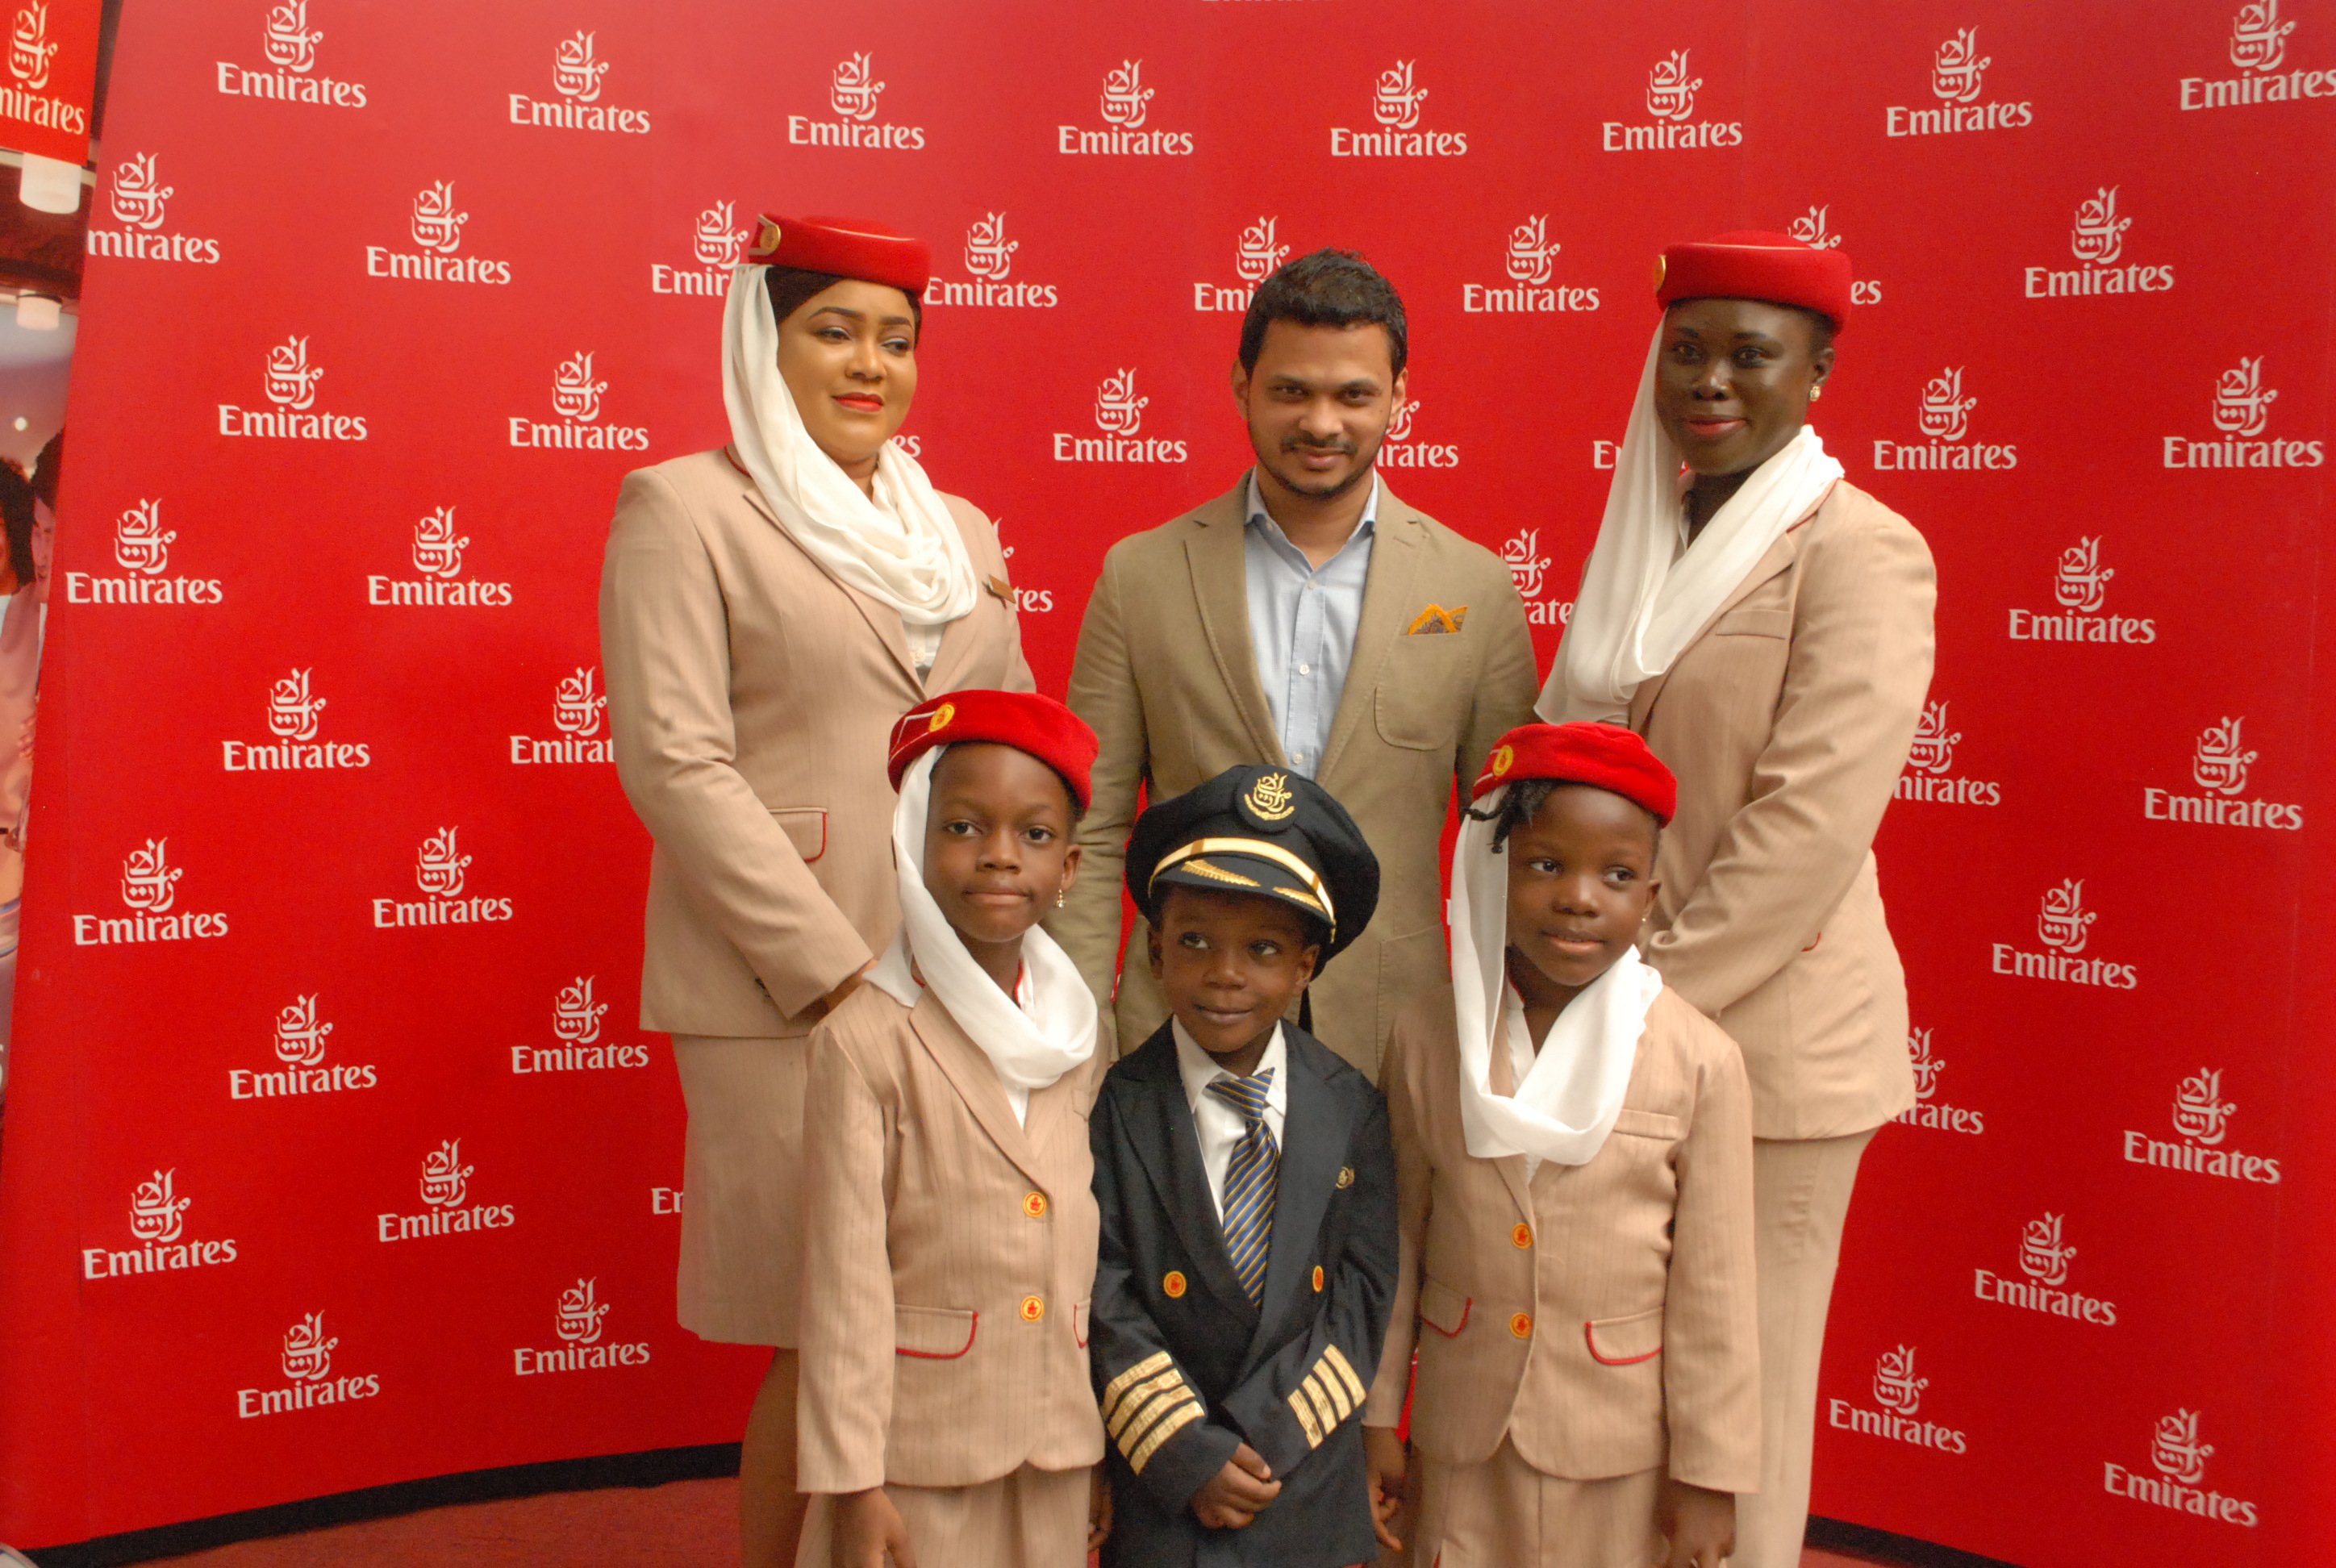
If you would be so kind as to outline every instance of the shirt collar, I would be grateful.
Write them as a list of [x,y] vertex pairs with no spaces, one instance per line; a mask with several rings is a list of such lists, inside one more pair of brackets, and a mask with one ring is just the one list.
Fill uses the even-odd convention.
[[[1180,1020],[1172,1019],[1172,1032],[1176,1047],[1179,1069],[1189,1110],[1197,1113],[1209,1083],[1220,1077],[1233,1077],[1197,1045]],[[1267,1095],[1269,1107],[1277,1112],[1286,1112],[1288,1098],[1287,1049],[1282,1027],[1279,1022],[1258,1064],[1257,1072],[1274,1071]]]
[[[1270,538],[1288,543],[1286,536],[1266,510],[1253,466],[1247,476],[1245,500],[1245,526],[1260,529]],[[1377,504],[1381,493],[1381,483],[1375,471],[1370,479],[1370,492],[1358,528],[1348,541],[1375,533]]]

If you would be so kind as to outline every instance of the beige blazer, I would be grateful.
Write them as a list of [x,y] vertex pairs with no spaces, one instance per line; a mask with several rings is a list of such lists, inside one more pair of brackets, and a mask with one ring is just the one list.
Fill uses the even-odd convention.
[[[1370,1076],[1397,1008],[1445,974],[1439,845],[1457,779],[1464,794],[1499,735],[1529,718],[1538,679],[1523,606],[1507,570],[1495,556],[1382,491],[1357,645],[1317,780],[1352,813],[1380,861],[1380,903],[1366,935],[1329,967],[1312,990],[1314,1036]],[[1092,805],[1079,833],[1085,858],[1067,906],[1047,923],[1108,1005],[1120,951],[1124,850],[1141,788],[1154,801],[1178,795],[1237,764],[1284,764],[1250,635],[1244,555],[1244,482],[1191,513],[1113,546],[1085,611],[1067,702],[1100,736]],[[1146,959],[1147,930],[1140,918],[1129,940],[1115,1007],[1120,1041],[1142,1043],[1167,1016]],[[1432,607],[1459,622],[1457,633],[1442,630]]]
[[884,1483],[948,1488],[989,1482],[1027,1464],[1048,1471],[1088,1466],[1102,1458],[1104,1432],[1088,1371],[1088,1319],[1100,1236],[1087,1125],[1107,1054],[1030,1096],[1026,1124],[1017,1125],[993,1063],[930,993],[910,1011],[874,987],[862,987],[814,1033],[806,1112],[806,1252],[801,1328],[800,1488],[813,1494],[850,1493]]
[[1913,526],[1844,480],[1771,548],[1666,673],[1640,685],[1629,719],[1679,779],[1679,814],[1663,834],[1657,870],[1662,884],[1645,950],[1668,983],[1718,1022],[1741,1047],[1752,1079],[1756,1135],[1775,1139],[1825,1138],[1874,1128],[1913,1104],[1904,975],[1885,920],[1872,844],[1908,754],[1932,673],[1935,576],[1930,551]]
[[647,908],[641,1027],[697,1036],[789,1037],[810,1031],[805,1010],[889,943],[898,920],[889,837],[895,796],[884,779],[890,726],[929,694],[971,687],[1032,690],[994,527],[966,502],[945,497],[984,588],[972,612],[948,625],[928,680],[918,683],[898,612],[833,579],[782,531],[751,481],[718,451],[692,454],[627,475],[607,550],[599,613],[618,776],[654,842]]
[[[1667,989],[1650,1011],[1616,1126],[1592,1161],[1576,1168],[1544,1160],[1528,1186],[1522,1156],[1482,1160],[1467,1154],[1459,1108],[1456,1030],[1449,988],[1406,1008],[1389,1042],[1384,1080],[1397,1157],[1402,1259],[1384,1356],[1365,1413],[1370,1426],[1397,1425],[1416,1339],[1418,1363],[1411,1435],[1422,1453],[1444,1464],[1468,1465],[1489,1459],[1506,1435],[1525,1463],[1545,1475],[1583,1481],[1667,1466],[1675,1479],[1722,1492],[1751,1492],[1759,1486],[1760,1417],[1749,1096],[1739,1052],[1716,1026]],[[1494,1051],[1489,1082],[1496,1094],[1513,1092],[1506,1051]]]

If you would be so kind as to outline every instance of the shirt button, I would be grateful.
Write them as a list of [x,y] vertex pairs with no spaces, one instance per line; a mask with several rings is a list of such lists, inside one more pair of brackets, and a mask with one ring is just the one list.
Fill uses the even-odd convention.
[[1533,1242],[1533,1232],[1530,1225],[1520,1222],[1514,1226],[1512,1234],[1513,1243],[1519,1249],[1530,1248]]
[[[1514,1315],[1509,1323],[1510,1331],[1517,1339],[1525,1339],[1530,1338],[1533,1330],[1533,1320],[1529,1313],[1520,1312]],[[1026,1303],[1026,1317],[1027,1314],[1027,1303]]]
[[1302,675],[1310,675],[1311,671],[1310,664],[1307,664],[1301,663],[1299,667],[1299,672]]
[[1047,1201],[1042,1193],[1034,1191],[1026,1196],[1022,1205],[1025,1213],[1034,1219],[1043,1218],[1047,1211]]
[[1041,1298],[1036,1295],[1025,1297],[1020,1307],[1020,1315],[1025,1321],[1037,1322],[1044,1317],[1045,1305]]

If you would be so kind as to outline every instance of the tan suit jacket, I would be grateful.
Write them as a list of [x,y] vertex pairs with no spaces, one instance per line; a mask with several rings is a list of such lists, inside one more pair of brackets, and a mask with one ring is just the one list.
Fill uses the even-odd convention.
[[929,992],[911,1012],[874,987],[862,987],[815,1032],[806,1109],[807,1238],[801,1336],[800,1487],[808,1493],[849,1493],[885,1483],[947,1488],[985,1483],[1028,1465],[1049,1471],[1089,1466],[1102,1458],[1104,1432],[1088,1371],[1088,1320],[1100,1234],[1087,1122],[1107,1060],[1105,1053],[1030,1096],[1026,1123],[1017,1125],[994,1064]]
[[[627,475],[608,541],[600,600],[603,656],[619,781],[655,842],[647,908],[641,1027],[690,1035],[789,1037],[810,1031],[806,1009],[890,942],[898,920],[889,836],[895,796],[884,780],[890,726],[927,695],[969,687],[1032,690],[1012,603],[986,586],[971,612],[947,626],[930,675],[919,684],[898,612],[832,578],[783,531],[752,482],[718,450],[689,455]],[[994,527],[966,502],[946,497],[980,582],[1006,581]]]
[[1908,754],[1932,673],[1935,576],[1930,551],[1913,526],[1844,480],[1770,549],[1666,674],[1640,684],[1629,719],[1679,779],[1679,813],[1662,835],[1647,955],[1674,989],[1717,1021],[1742,1048],[1753,1086],[1755,1134],[1767,1139],[1817,1139],[1872,1129],[1913,1104],[1905,979],[1884,915],[1872,843]]
[[[1524,1461],[1542,1474],[1582,1481],[1630,1474],[1667,1464],[1672,1477],[1717,1491],[1752,1492],[1759,1484],[1760,1414],[1749,1096],[1739,1052],[1720,1030],[1667,988],[1649,1013],[1615,1129],[1587,1165],[1542,1162],[1528,1187],[1522,1156],[1482,1160],[1467,1154],[1461,1118],[1455,1019],[1448,987],[1407,1007],[1389,1042],[1384,1080],[1397,1157],[1402,1261],[1384,1356],[1365,1413],[1368,1425],[1394,1427],[1401,1416],[1416,1331],[1418,1371],[1410,1433],[1423,1454],[1444,1464],[1468,1465],[1489,1459],[1506,1435]],[[1497,1094],[1513,1092],[1507,1052],[1494,1051],[1489,1082]]]
[[[1352,813],[1379,860],[1380,903],[1367,932],[1312,988],[1312,1034],[1370,1076],[1397,1010],[1446,972],[1439,846],[1456,782],[1465,792],[1500,735],[1529,718],[1537,679],[1523,608],[1507,570],[1495,556],[1382,491],[1357,643],[1317,780]],[[1100,736],[1092,806],[1080,829],[1085,858],[1067,906],[1047,923],[1106,1003],[1120,952],[1124,850],[1141,788],[1155,802],[1186,792],[1236,764],[1285,764],[1258,670],[1249,623],[1244,554],[1245,482],[1192,512],[1113,546],[1085,614],[1067,703]],[[1143,1042],[1167,1016],[1146,959],[1147,930],[1140,918],[1129,940],[1115,1007],[1121,1041]],[[1462,618],[1458,633],[1412,630],[1431,605]]]

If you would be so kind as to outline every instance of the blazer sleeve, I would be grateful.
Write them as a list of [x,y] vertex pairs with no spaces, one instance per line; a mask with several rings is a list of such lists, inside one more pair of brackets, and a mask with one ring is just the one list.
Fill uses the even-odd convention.
[[1472,626],[1483,616],[1485,638],[1471,706],[1463,726],[1455,764],[1463,805],[1491,750],[1503,734],[1534,718],[1533,706],[1540,683],[1524,606],[1505,568],[1499,568],[1496,579],[1489,581],[1469,614]]
[[735,735],[730,704],[726,607],[711,560],[669,480],[650,469],[626,477],[607,550],[599,604],[602,650],[619,782],[638,814],[696,902],[752,967],[776,1007],[790,1017],[800,1013],[866,963],[871,953],[735,766]]
[[1431,1204],[1432,1172],[1422,1134],[1417,1099],[1412,1089],[1411,1009],[1406,1008],[1391,1029],[1382,1066],[1382,1091],[1387,1103],[1396,1175],[1398,1255],[1385,1343],[1370,1388],[1364,1418],[1368,1426],[1393,1428],[1400,1425],[1410,1390],[1423,1249]]
[[1067,706],[1098,735],[1099,752],[1091,774],[1091,805],[1080,823],[1081,874],[1046,928],[1068,953],[1109,1017],[1120,955],[1124,847],[1150,762],[1144,702],[1134,674],[1122,608],[1117,550],[1107,556],[1085,614],[1067,692]]
[[1664,1314],[1663,1368],[1671,1477],[1691,1485],[1734,1493],[1756,1491],[1760,1484],[1759,1359],[1752,1211],[1753,1142],[1749,1083],[1740,1053],[1721,1036],[1704,1055],[1691,1124],[1678,1151],[1673,1243]]
[[1222,1398],[1222,1406],[1277,1476],[1287,1476],[1348,1418],[1360,1419],[1368,1393],[1363,1377],[1377,1373],[1397,1263],[1396,1172],[1385,1099],[1366,1086],[1369,1107],[1350,1142],[1348,1158],[1358,1176],[1347,1200],[1352,1213],[1342,1255],[1321,1261],[1329,1278],[1309,1333],[1293,1339]]
[[845,1011],[813,1031],[804,1111],[805,1234],[800,1334],[799,1485],[807,1494],[844,1494],[882,1485],[892,1406],[895,1352],[893,1285],[889,1261],[885,1128],[882,1110],[852,1051],[838,1044],[837,1030],[851,1024],[848,1001]]
[[1706,1015],[1717,1015],[1772,978],[1816,939],[1864,862],[1911,746],[1932,671],[1935,573],[1928,548],[1912,526],[1892,517],[1867,521],[1811,543],[1802,560],[1790,652],[1769,739],[1754,764],[1747,802],[1728,822],[1703,878],[1669,927],[1650,942],[1648,955],[1667,981]]
[[1136,1242],[1128,1232],[1127,1201],[1149,1202],[1145,1192],[1123,1190],[1116,1111],[1106,1093],[1089,1119],[1095,1189],[1101,1217],[1097,1270],[1091,1302],[1090,1368],[1106,1433],[1136,1480],[1172,1515],[1186,1508],[1194,1495],[1231,1460],[1241,1438],[1210,1417],[1204,1399],[1168,1347],[1135,1285]]

